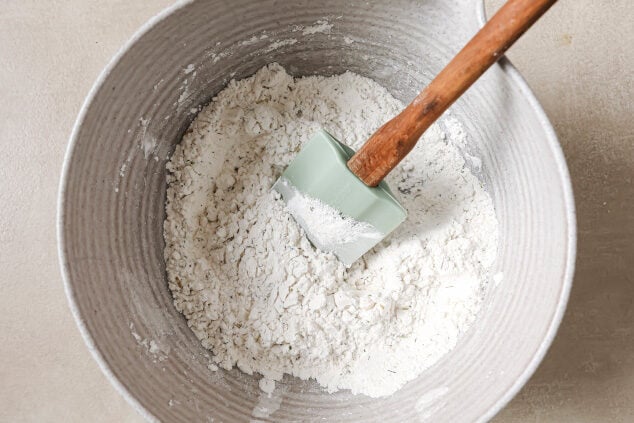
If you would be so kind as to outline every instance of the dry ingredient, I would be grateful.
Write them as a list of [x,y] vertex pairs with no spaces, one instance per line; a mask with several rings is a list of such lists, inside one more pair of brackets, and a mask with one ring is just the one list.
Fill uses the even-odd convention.
[[346,264],[355,260],[350,257],[350,247],[355,245],[355,249],[362,245],[368,245],[367,250],[381,240],[384,236],[380,231],[370,224],[345,215],[336,209],[316,198],[311,197],[297,190],[283,175],[276,183],[284,186],[283,197],[286,202],[286,209],[301,227],[312,244],[323,252],[331,252]]
[[330,392],[341,389],[373,396],[390,395],[452,349],[474,320],[492,283],[490,271],[496,256],[498,228],[491,199],[467,166],[456,145],[465,142],[460,124],[450,116],[428,130],[420,144],[386,180],[410,214],[404,224],[348,269],[334,257],[314,248],[271,187],[279,175],[313,133],[321,127],[357,149],[372,132],[401,109],[403,105],[372,80],[350,73],[329,77],[292,78],[278,64],[270,64],[248,79],[232,81],[196,118],[168,163],[167,217],[164,224],[167,275],[176,306],[204,346],[212,351],[214,363],[226,370],[236,366],[246,373],[261,374],[260,388],[270,393],[284,373],[305,379],[312,378]]

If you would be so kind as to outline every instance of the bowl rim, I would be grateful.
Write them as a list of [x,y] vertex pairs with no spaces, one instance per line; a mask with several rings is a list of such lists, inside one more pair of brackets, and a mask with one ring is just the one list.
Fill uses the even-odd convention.
[[[66,243],[63,233],[65,216],[64,207],[71,159],[79,133],[91,104],[109,75],[124,55],[133,45],[156,25],[177,11],[196,0],[182,0],[165,8],[145,22],[117,51],[108,62],[93,84],[81,107],[72,129],[64,157],[57,196],[56,225],[57,249],[64,289],[72,314],[85,343],[92,356],[107,379],[135,410],[148,421],[159,422],[158,418],[140,402],[114,374],[99,350],[79,310],[78,303],[69,275],[69,264],[65,252]],[[542,340],[531,360],[516,381],[476,420],[480,422],[486,422],[492,418],[510,402],[535,372],[545,356],[555,337],[564,315],[568,301],[573,279],[575,267],[577,238],[576,227],[576,214],[571,179],[562,148],[555,131],[546,114],[525,79],[507,57],[503,56],[494,66],[499,66],[515,85],[533,109],[546,135],[546,141],[552,153],[562,184],[567,230],[566,264],[556,309]],[[485,0],[474,2],[476,18],[480,27],[487,22]]]

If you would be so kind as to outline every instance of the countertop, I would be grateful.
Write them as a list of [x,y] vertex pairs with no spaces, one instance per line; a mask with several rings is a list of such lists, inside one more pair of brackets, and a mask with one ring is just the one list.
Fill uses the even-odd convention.
[[[112,55],[146,20],[172,2],[168,0],[8,0],[0,8],[0,140],[4,149],[0,157],[0,342],[0,421],[135,422],[143,421],[107,381],[85,347],[66,302],[57,259],[55,225],[57,191],[62,161],[73,122],[91,85]],[[495,418],[494,422],[634,422],[634,212],[634,70],[634,2],[630,0],[561,0],[508,54],[531,85],[559,135],[572,176],[578,216],[578,250],[577,269],[568,309],[557,337],[539,369],[517,397]],[[490,11],[501,4],[503,0],[487,0]]]

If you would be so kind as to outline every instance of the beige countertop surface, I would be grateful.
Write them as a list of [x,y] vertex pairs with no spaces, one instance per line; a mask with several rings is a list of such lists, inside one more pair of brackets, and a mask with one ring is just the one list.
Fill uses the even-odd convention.
[[[74,323],[66,300],[57,261],[55,224],[57,191],[62,161],[73,122],[94,80],[113,54],[147,19],[170,4],[171,0],[7,0],[0,10],[0,218],[0,421],[138,422],[142,419],[111,386],[89,354]],[[578,250],[577,269],[569,305],[559,333],[541,366],[517,397],[495,418],[495,422],[634,422],[634,185],[634,0],[562,0],[508,54],[534,89],[560,137],[573,180],[578,218]],[[487,0],[491,11],[503,0]]]

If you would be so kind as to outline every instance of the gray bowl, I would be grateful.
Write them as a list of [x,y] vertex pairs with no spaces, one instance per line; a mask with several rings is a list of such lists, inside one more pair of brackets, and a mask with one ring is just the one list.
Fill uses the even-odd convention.
[[165,161],[202,104],[207,103],[230,79],[247,77],[265,64],[277,61],[294,75],[333,75],[349,70],[376,80],[407,103],[482,25],[483,9],[471,0],[316,1],[235,0],[180,2],[152,20],[119,52],[95,84],[77,120],[65,160],[59,199],[59,250],[68,297],[76,320],[91,352],[114,385],[145,417],[167,421],[383,421],[481,421],[490,418],[516,393],[534,371],[553,338],[565,307],[573,271],[575,248],[575,222],[570,181],[557,139],[544,113],[519,75],[506,60],[493,67],[451,110],[469,131],[470,143],[463,150],[482,161],[481,179],[493,197],[501,232],[498,267],[505,279],[491,294],[476,323],[451,353],[395,394],[378,400],[345,392],[326,394],[313,382],[287,377],[271,397],[260,394],[256,378],[237,371],[209,371],[209,356],[173,306],[165,275],[162,228],[165,196]]

